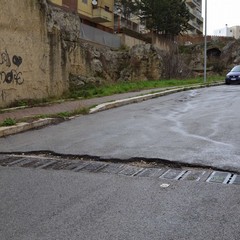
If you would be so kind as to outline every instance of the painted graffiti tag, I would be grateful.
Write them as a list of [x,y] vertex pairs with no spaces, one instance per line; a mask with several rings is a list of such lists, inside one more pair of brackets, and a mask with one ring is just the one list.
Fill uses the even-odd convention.
[[6,50],[0,54],[0,65],[1,65],[5,64],[7,67],[11,67],[11,63],[10,58],[7,52],[7,50]]
[[12,59],[13,64],[15,64],[18,68],[20,66],[22,62],[22,58],[19,56],[14,55]]
[[18,72],[15,70],[10,70],[12,71],[5,73],[7,72],[2,71],[1,73],[0,71],[0,80],[2,80],[2,83],[8,83],[6,84],[14,83],[15,81],[16,85],[22,85],[24,83],[24,79],[22,77],[22,72]]
[[0,70],[0,83],[7,84],[15,83],[17,85],[21,85],[24,83],[24,79],[22,76],[22,72],[18,70],[23,61],[22,57],[20,56],[14,55],[11,60],[8,53],[7,50],[6,50],[1,53],[0,51],[0,66],[3,65],[11,69],[7,70]]

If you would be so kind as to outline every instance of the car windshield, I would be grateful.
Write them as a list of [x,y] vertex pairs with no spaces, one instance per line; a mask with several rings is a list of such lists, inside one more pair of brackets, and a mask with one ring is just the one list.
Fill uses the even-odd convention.
[[236,66],[230,71],[233,72],[240,72],[240,65]]

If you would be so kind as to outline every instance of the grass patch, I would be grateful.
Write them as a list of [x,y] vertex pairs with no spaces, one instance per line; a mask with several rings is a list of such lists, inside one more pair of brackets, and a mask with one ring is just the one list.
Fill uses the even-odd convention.
[[72,117],[73,116],[80,115],[80,114],[84,115],[89,113],[89,108],[79,108],[81,109],[77,109],[73,111],[67,112],[62,112],[55,114],[49,115],[48,117],[66,118]]
[[62,112],[54,114],[45,114],[37,115],[20,119],[19,118],[18,122],[27,122],[29,123],[35,121],[39,119],[52,118],[56,118],[65,119],[69,118],[73,116],[80,115],[80,114],[84,115],[89,113],[89,108],[81,108],[73,111],[67,112]]
[[5,126],[11,126],[16,125],[16,120],[11,118],[6,118],[1,124],[0,122],[0,126],[4,127]]
[[[91,85],[89,86],[85,86],[80,89],[75,89],[70,91],[65,97],[68,98],[89,98],[107,96],[115,94],[130,92],[134,91],[138,91],[146,89],[161,88],[178,87],[191,85],[198,84],[204,84],[203,79],[202,77],[196,77],[198,78],[190,79],[177,79],[165,80],[147,81],[127,82],[123,82],[111,84],[107,84],[99,86],[95,86]],[[206,83],[205,84],[207,85],[212,83],[217,82],[223,81],[224,77],[218,76],[209,76]]]
[[[92,84],[87,85],[83,86],[79,89],[72,89],[67,93],[66,93],[60,98],[33,99],[27,99],[15,102],[8,107],[15,107],[24,106],[22,107],[42,106],[47,105],[51,103],[62,101],[65,99],[91,99],[89,98],[108,96],[122,93],[133,92],[150,89],[161,88],[166,89],[164,88],[179,87],[190,86],[196,84],[202,84],[208,85],[212,83],[222,81],[226,78],[222,76],[208,76],[206,84],[203,81],[203,77],[199,77],[190,79],[178,79],[147,81],[124,82],[112,83],[113,84],[107,83],[96,86]],[[74,115],[81,114],[87,114],[89,111],[89,109],[81,109],[74,112],[63,112],[58,114],[58,116],[55,114],[33,117],[36,118],[40,118],[55,117],[66,118]],[[4,111],[0,109],[0,113],[6,112],[9,110],[4,110]],[[8,123],[3,123],[8,125]],[[9,124],[11,124],[10,120]]]

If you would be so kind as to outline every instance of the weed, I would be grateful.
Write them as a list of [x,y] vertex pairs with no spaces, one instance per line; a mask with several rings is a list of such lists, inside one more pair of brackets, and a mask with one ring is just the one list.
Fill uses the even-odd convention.
[[11,118],[6,118],[0,125],[1,126],[11,126],[16,125],[16,120],[15,120]]
[[38,119],[51,118],[61,118],[65,119],[71,117],[71,116],[75,116],[81,114],[88,114],[89,112],[89,108],[82,108],[69,112],[62,112],[54,114],[51,114],[37,115],[25,118],[20,119],[19,121],[30,122],[34,121]]
[[58,117],[63,118],[67,118],[71,116],[71,113],[69,112],[61,112],[57,114]]
[[[159,88],[163,88],[183,86],[188,85],[199,84],[203,83],[203,77],[195,77],[197,78],[187,79],[177,79],[163,80],[147,81],[125,82],[120,82],[112,84],[107,84],[99,86],[85,86],[84,89],[80,90],[73,90],[69,93],[68,97],[73,98],[89,98],[107,96],[115,94],[124,93],[132,91],[138,91],[146,89]],[[209,84],[213,82],[220,81],[224,79],[224,77],[218,76],[210,76],[208,77],[208,81],[207,83]]]

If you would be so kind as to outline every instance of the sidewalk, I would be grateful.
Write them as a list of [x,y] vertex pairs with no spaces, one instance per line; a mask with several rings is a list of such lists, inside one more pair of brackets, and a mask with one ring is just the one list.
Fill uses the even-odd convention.
[[[89,113],[94,113],[100,111],[106,110],[112,108],[122,106],[127,104],[139,102],[158,97],[169,94],[174,93],[181,91],[205,87],[201,85],[195,85],[193,86],[184,87],[168,88],[158,88],[126,93],[122,94],[117,94],[109,96],[89,99],[71,100],[55,103],[50,103],[46,105],[42,106],[20,108],[2,109],[0,113],[0,123],[9,118],[19,120],[26,118],[30,118],[36,116],[47,115],[51,115],[66,112],[73,112],[85,108],[90,109]],[[59,122],[59,118],[45,118],[30,122],[20,122],[13,126],[5,127],[0,127],[0,137],[2,137],[35,128]],[[221,85],[223,83],[218,83],[210,85],[213,86]]]
[[157,89],[152,89],[134,92],[125,93],[102,97],[89,99],[74,100],[70,100],[59,103],[50,103],[46,105],[42,106],[31,107],[19,108],[14,108],[6,109],[2,110],[2,113],[0,113],[0,122],[4,121],[7,118],[11,118],[17,120],[19,120],[28,117],[33,117],[39,115],[46,115],[55,114],[63,112],[72,112],[76,110],[78,110],[82,108],[88,108],[105,103],[108,103],[113,102],[118,100],[129,99],[129,100],[134,97],[134,98],[138,96],[142,97],[145,95],[151,94],[153,92],[163,92],[167,89],[159,88]]

